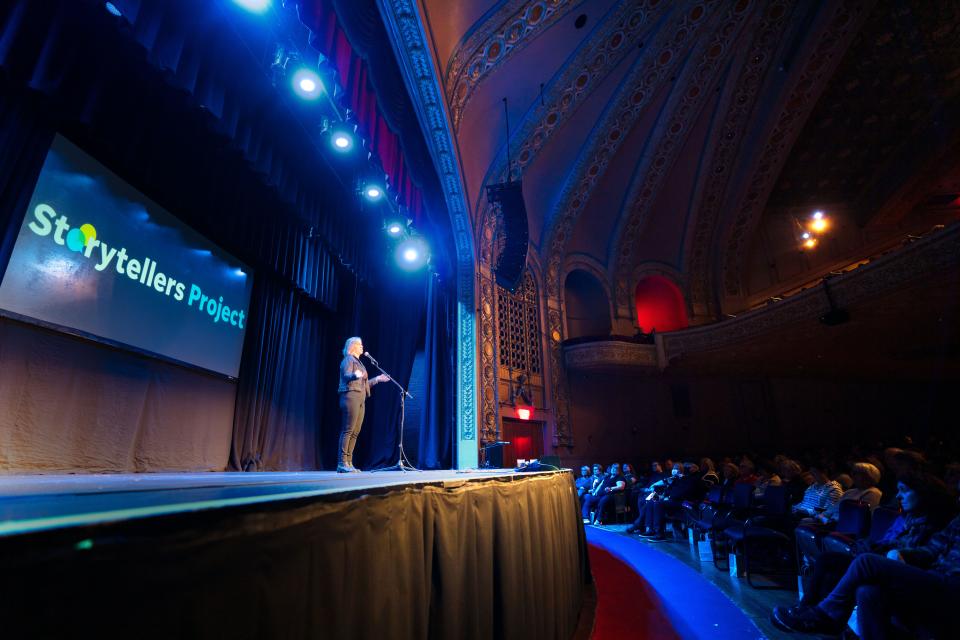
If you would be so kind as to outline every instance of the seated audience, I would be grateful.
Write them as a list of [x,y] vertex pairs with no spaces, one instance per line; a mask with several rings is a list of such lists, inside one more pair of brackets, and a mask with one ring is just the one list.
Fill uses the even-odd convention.
[[820,514],[839,500],[842,494],[842,490],[839,484],[831,480],[825,466],[820,464],[812,464],[809,469],[815,481],[807,488],[800,503],[793,506],[792,510],[795,515],[805,517],[812,517]]
[[722,465],[723,479],[721,485],[721,502],[729,502],[732,496],[734,487],[738,482],[740,472],[738,466],[731,462],[727,462]]
[[780,475],[783,482],[786,486],[786,490],[789,504],[793,505],[797,504],[801,501],[806,490],[809,485],[808,478],[804,475],[801,467],[796,461],[785,457],[780,464]]
[[808,633],[839,633],[844,629],[855,605],[860,638],[864,640],[894,636],[892,619],[917,621],[926,628],[932,628],[932,637],[955,637],[954,607],[960,599],[960,517],[955,517],[945,529],[933,535],[927,543],[921,546],[890,551],[886,557],[871,553],[858,555],[829,594],[814,606],[775,607],[772,620],[784,630]]
[[581,506],[585,494],[588,493],[592,485],[593,479],[590,466],[585,465],[581,467],[581,476],[576,480],[575,484],[578,496],[581,501]]
[[754,499],[759,499],[763,497],[768,486],[780,486],[783,482],[777,473],[776,466],[770,461],[762,460],[758,466],[759,472],[753,485],[754,489],[753,493]]
[[624,463],[621,467],[621,472],[626,482],[626,489],[628,495],[632,494],[634,487],[638,484],[639,480],[631,463]]
[[853,480],[851,476],[845,473],[839,473],[832,479],[839,484],[843,492],[845,492],[853,487]]
[[847,490],[841,495],[840,500],[815,517],[819,523],[827,524],[836,522],[839,512],[840,501],[853,500],[866,504],[872,509],[880,504],[882,494],[877,487],[881,477],[879,469],[871,463],[858,462],[854,464],[851,470],[851,476],[853,483],[853,487]]
[[750,459],[744,456],[738,465],[739,475],[737,483],[742,484],[749,484],[753,485],[756,481],[758,477],[755,471],[755,465]]
[[600,493],[596,503],[593,516],[593,524],[602,524],[607,521],[607,513],[612,510],[614,497],[618,494],[627,492],[627,481],[624,475],[620,471],[620,465],[617,463],[612,463],[607,471],[612,480],[603,489]]
[[701,481],[708,490],[720,483],[720,478],[716,471],[714,463],[712,459],[708,457],[705,457],[700,460],[700,473]]
[[613,463],[597,482],[595,481],[590,491],[585,497],[582,504],[582,517],[585,524],[602,524],[602,510],[607,507],[612,493],[624,491],[626,486],[625,479],[621,476],[618,463]]
[[[872,542],[866,539],[857,541],[853,550],[854,554],[867,553],[885,554],[891,550],[920,547],[926,544],[931,536],[942,528],[954,514],[955,506],[946,486],[936,478],[927,474],[914,473],[903,477],[897,483],[898,490],[897,494],[903,511],[879,540]],[[813,606],[825,598],[837,584],[855,557],[846,553],[826,552],[816,558],[809,575],[804,581],[803,605]]]
[[643,528],[640,535],[654,542],[665,541],[665,527],[667,518],[680,514],[684,500],[699,500],[703,494],[703,487],[698,474],[692,471],[697,466],[692,464],[684,465],[680,463],[675,463],[671,478],[665,487],[662,493],[655,493],[651,499],[647,501],[642,518],[634,522],[633,531]]

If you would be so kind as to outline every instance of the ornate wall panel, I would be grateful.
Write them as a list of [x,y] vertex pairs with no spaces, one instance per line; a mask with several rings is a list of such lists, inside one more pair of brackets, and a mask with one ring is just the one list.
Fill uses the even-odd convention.
[[739,200],[733,220],[724,237],[722,268],[722,283],[725,294],[732,297],[741,295],[740,281],[743,257],[763,209],[796,138],[837,65],[874,4],[874,0],[847,0],[835,4],[827,26],[820,33],[817,43],[805,60],[803,68],[786,99],[782,103],[780,112],[762,150],[757,157],[752,175]]
[[486,76],[527,45],[537,35],[560,19],[577,4],[574,0],[510,0],[457,47],[450,59],[445,79],[446,93],[455,133],[459,128],[463,112],[473,92]]
[[730,57],[730,53],[748,19],[756,14],[757,1],[740,0],[727,6],[711,36],[699,40],[664,110],[666,117],[655,133],[656,147],[652,154],[645,154],[637,168],[626,199],[627,209],[621,214],[611,247],[609,264],[614,265],[616,305],[622,314],[628,312],[631,299],[631,271],[638,260],[636,249],[651,206],[658,196],[664,180],[682,148],[702,109],[711,97],[711,89]]
[[720,218],[722,197],[727,187],[732,168],[749,125],[764,78],[771,67],[790,17],[796,8],[796,0],[779,0],[764,7],[760,22],[729,102],[723,124],[719,127],[715,145],[706,164],[708,168],[698,181],[693,221],[690,227],[694,231],[686,238],[684,271],[689,281],[689,300],[694,316],[706,317],[712,308],[709,286],[709,255],[715,228]]
[[628,368],[634,370],[646,369],[652,373],[660,371],[657,356],[657,349],[654,345],[640,344],[628,342],[605,341],[594,342],[569,346],[564,349],[566,366],[571,369],[607,371],[618,368]]

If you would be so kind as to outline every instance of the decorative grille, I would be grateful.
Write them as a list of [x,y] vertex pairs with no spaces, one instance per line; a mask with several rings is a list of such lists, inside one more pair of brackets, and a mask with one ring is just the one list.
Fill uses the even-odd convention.
[[524,371],[534,374],[540,374],[542,367],[539,304],[536,285],[531,273],[528,269],[524,275],[522,284],[514,294],[498,286],[497,295],[499,350],[499,364],[514,370]]

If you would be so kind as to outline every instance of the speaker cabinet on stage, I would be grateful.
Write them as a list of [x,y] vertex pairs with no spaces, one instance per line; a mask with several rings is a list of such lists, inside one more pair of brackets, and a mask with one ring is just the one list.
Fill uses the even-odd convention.
[[523,197],[521,181],[516,181],[487,186],[488,203],[499,203],[503,220],[503,230],[505,237],[503,247],[494,267],[495,278],[498,285],[512,292],[516,289],[520,282],[526,262],[529,235],[527,214]]

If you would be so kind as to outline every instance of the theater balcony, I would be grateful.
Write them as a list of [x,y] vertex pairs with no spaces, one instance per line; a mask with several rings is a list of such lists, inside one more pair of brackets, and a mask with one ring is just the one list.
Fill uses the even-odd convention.
[[924,375],[934,366],[945,366],[942,358],[956,346],[953,341],[955,318],[944,312],[960,281],[960,223],[934,229],[921,237],[909,236],[901,244],[757,304],[752,308],[722,321],[655,335],[653,345],[628,336],[581,337],[564,342],[565,365],[573,371],[655,373],[667,369],[719,374],[742,372],[791,373],[836,372],[868,365],[872,374]]
[[649,342],[642,342],[637,339],[627,336],[612,335],[577,338],[565,341],[564,346],[565,364],[569,369],[587,371],[604,371],[628,369],[639,371],[647,370],[654,373],[659,370],[659,362],[656,345]]

